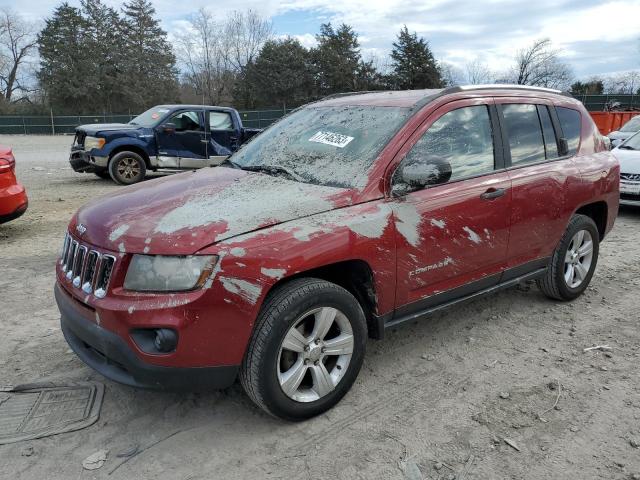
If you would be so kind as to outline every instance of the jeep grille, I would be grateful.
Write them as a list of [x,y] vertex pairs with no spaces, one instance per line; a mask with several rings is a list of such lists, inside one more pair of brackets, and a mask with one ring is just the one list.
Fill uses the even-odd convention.
[[81,289],[85,294],[93,294],[99,298],[103,298],[106,294],[115,264],[116,259],[113,255],[105,254],[80,243],[67,233],[64,240],[63,247],[60,258],[60,263],[62,271],[66,278],[71,284],[75,288]]

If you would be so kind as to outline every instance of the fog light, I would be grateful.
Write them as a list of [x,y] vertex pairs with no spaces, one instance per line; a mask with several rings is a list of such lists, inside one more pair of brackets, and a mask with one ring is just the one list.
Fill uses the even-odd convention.
[[155,331],[154,346],[159,352],[166,353],[173,351],[176,347],[177,343],[177,335],[175,331],[170,329],[166,329],[162,328]]
[[144,352],[148,354],[165,354],[174,352],[177,346],[178,338],[178,334],[174,329],[164,328],[152,329],[136,329],[131,331],[131,336],[137,346]]

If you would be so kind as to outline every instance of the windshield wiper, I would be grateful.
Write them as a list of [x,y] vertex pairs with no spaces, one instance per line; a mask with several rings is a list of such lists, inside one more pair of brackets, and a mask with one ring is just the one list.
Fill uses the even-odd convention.
[[231,168],[238,169],[242,169],[242,167],[240,165],[233,161],[228,158],[221,163],[220,164],[219,166],[230,166]]
[[292,170],[280,165],[251,165],[247,166],[241,166],[240,168],[247,171],[259,172],[263,172],[269,174],[275,175],[280,174],[285,174],[291,178],[297,181],[304,182],[303,178]]
[[622,149],[634,150],[636,149],[631,146],[627,145],[622,145],[617,148]]

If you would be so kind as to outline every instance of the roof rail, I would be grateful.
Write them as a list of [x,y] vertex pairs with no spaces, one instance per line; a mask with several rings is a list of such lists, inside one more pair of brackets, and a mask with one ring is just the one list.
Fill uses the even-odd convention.
[[556,94],[571,97],[569,93],[556,89],[535,86],[512,84],[481,84],[479,85],[466,85],[450,87],[445,89],[442,94],[458,93],[459,92],[476,90],[497,89],[518,90],[537,91]]

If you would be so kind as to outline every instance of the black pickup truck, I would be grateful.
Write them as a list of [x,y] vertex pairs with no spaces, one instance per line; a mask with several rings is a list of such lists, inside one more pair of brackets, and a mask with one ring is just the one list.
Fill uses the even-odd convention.
[[234,108],[188,105],[161,105],[152,108],[136,117],[127,124],[90,124],[77,127],[70,155],[70,164],[75,171],[93,173],[102,178],[111,178],[118,184],[132,184],[142,180],[148,170],[185,170],[218,165],[260,130],[243,127],[239,113]]

